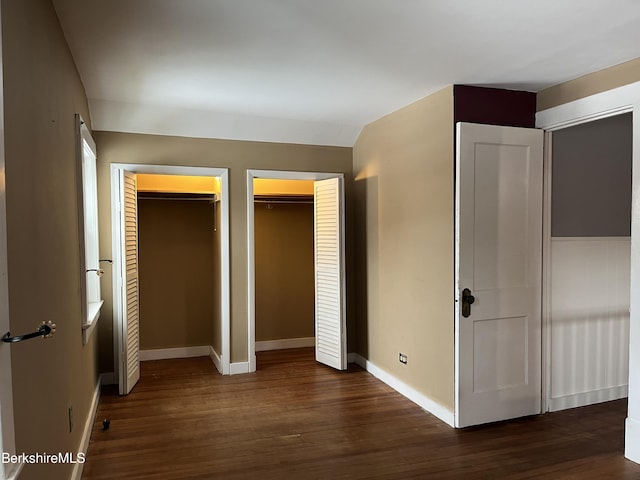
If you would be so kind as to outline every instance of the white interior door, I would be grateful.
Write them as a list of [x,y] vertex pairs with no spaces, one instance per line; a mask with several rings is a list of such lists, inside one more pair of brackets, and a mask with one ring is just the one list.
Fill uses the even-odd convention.
[[541,403],[541,279],[543,134],[542,130],[460,123],[457,127],[456,190],[456,283],[455,287],[456,355],[456,383],[455,422],[457,428],[540,413]]
[[316,181],[314,187],[314,252],[315,274],[315,340],[316,360],[331,367],[341,370],[347,369],[345,297],[344,241],[344,190],[342,178],[331,178],[326,180]]
[[122,169],[121,195],[120,210],[121,214],[122,242],[121,270],[122,276],[120,305],[122,318],[121,325],[122,329],[120,337],[120,367],[119,384],[120,394],[129,394],[140,378],[139,341],[139,304],[138,281],[138,227],[137,204],[137,186],[136,175]]

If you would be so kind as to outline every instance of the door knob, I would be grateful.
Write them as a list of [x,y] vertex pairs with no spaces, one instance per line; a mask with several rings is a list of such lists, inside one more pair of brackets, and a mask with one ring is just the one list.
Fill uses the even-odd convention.
[[471,291],[466,287],[462,292],[462,316],[466,318],[470,316],[471,310],[471,306],[475,301],[475,297],[471,293]]

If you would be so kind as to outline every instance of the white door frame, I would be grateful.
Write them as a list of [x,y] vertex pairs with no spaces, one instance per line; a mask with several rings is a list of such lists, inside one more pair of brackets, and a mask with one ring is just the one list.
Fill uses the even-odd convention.
[[118,203],[120,195],[117,179],[121,170],[143,174],[152,174],[217,177],[221,179],[221,191],[220,195],[221,205],[220,225],[221,245],[221,277],[220,281],[221,289],[221,326],[222,352],[215,352],[220,355],[221,373],[226,375],[230,373],[230,291],[229,236],[229,177],[227,168],[195,167],[113,163],[111,167],[111,201],[112,247],[113,272],[112,276],[113,300],[114,363],[114,381],[120,384],[121,347],[122,343],[123,319],[121,313],[120,296],[116,294],[120,286],[122,258],[122,245],[120,221],[118,210]]
[[247,170],[247,240],[248,262],[247,266],[248,282],[248,372],[256,372],[255,338],[255,242],[254,195],[253,180],[257,178],[267,179],[290,180],[309,180],[314,181],[323,180],[331,178],[344,178],[344,174],[340,173],[314,172],[292,171],[258,170]]
[[[640,294],[640,219],[640,82],[634,83],[538,112],[536,116],[536,126],[551,132],[559,129],[633,111],[632,198],[630,318],[629,349],[629,380],[628,409],[625,432],[625,457],[640,464]],[[548,384],[550,375],[549,348],[549,338],[547,332],[543,336],[543,347],[545,366],[544,370],[545,380],[543,384],[543,402],[548,395]],[[548,312],[547,305],[543,304],[543,329],[548,332]],[[548,190],[545,194],[545,213],[548,219],[549,207]],[[550,233],[547,225],[543,246],[548,247],[545,236]],[[545,262],[547,273],[543,273],[543,279],[548,278],[548,266]],[[546,282],[542,290],[547,290]],[[545,180],[549,179],[548,171]],[[545,257],[549,253],[547,247]]]

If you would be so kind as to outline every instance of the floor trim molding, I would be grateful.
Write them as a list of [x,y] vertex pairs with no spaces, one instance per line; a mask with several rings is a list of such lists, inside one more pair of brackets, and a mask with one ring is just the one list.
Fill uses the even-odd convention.
[[249,362],[234,362],[230,364],[230,375],[249,373]]
[[[86,457],[93,426],[95,420],[100,394],[100,390],[102,382],[102,374],[100,377],[95,388],[87,417],[85,423],[82,436],[77,455],[75,461],[82,457]],[[75,463],[71,475],[71,480],[81,480],[84,465],[84,461]]]
[[222,374],[224,373],[222,367],[222,361],[220,357],[213,347],[214,346],[209,346],[209,352],[208,354],[219,373]]
[[355,362],[368,372],[425,410],[450,426],[454,428],[454,413],[447,408],[439,404],[425,395],[419,392],[394,376],[385,371],[357,353],[353,355]]
[[549,411],[556,411],[600,403],[624,398],[628,396],[628,385],[613,387],[575,394],[559,397],[551,398],[549,402]]

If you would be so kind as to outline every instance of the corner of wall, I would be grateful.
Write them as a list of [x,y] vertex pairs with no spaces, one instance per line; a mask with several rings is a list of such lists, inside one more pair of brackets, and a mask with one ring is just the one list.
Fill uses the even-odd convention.
[[[367,125],[354,145],[353,159],[355,225],[354,231],[356,283],[357,351],[365,360],[446,409],[452,409],[454,404],[453,271],[453,167],[454,123],[453,86],[448,86],[435,93]],[[409,365],[403,365],[398,362],[398,351],[409,355]]]

